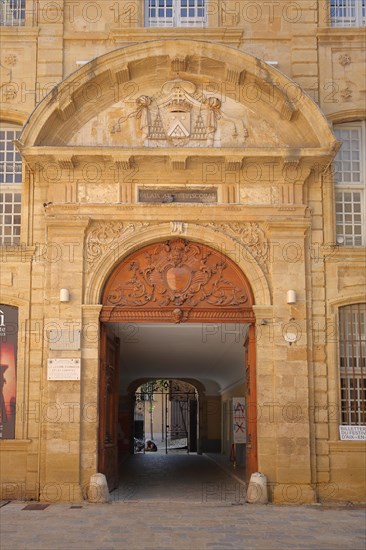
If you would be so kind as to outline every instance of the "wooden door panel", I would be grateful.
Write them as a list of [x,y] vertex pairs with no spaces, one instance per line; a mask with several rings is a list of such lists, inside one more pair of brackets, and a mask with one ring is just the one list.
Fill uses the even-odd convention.
[[257,446],[257,411],[256,364],[256,331],[255,326],[253,323],[249,328],[247,339],[245,344],[246,354],[246,403],[247,427],[246,460],[246,477],[249,482],[251,474],[257,471],[258,467]]
[[100,345],[100,385],[99,408],[99,444],[98,471],[106,475],[109,489],[110,491],[118,486],[118,451],[117,430],[119,387],[119,339],[110,337],[107,333],[106,325],[101,324]]

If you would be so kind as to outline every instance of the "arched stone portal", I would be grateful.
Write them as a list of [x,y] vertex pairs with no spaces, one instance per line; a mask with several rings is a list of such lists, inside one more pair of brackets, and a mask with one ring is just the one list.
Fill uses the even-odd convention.
[[117,452],[117,419],[118,397],[116,393],[119,371],[119,342],[108,334],[108,323],[172,323],[176,325],[183,323],[247,323],[249,327],[245,343],[245,357],[243,352],[243,362],[245,366],[247,389],[247,427],[246,470],[248,476],[257,469],[257,443],[255,410],[256,400],[255,332],[254,300],[250,284],[241,270],[230,258],[208,246],[180,238],[176,238],[167,241],[150,244],[136,251],[122,261],[109,276],[102,293],[100,361],[100,387],[99,458],[98,469],[108,476],[110,487],[116,486]]
[[[17,145],[26,164],[22,204],[22,242],[28,245],[26,252],[30,260],[37,242],[42,250],[60,250],[58,262],[42,256],[32,267],[28,281],[19,280],[21,293],[42,283],[45,292],[32,292],[19,314],[37,326],[40,319],[81,328],[81,345],[71,355],[81,361],[80,383],[71,380],[56,384],[46,379],[46,368],[38,391],[34,394],[25,392],[25,402],[30,405],[40,399],[64,402],[65,394],[84,411],[96,411],[99,384],[109,386],[113,368],[107,372],[99,367],[99,349],[113,351],[116,344],[104,331],[123,312],[129,320],[142,324],[142,311],[178,328],[203,321],[214,324],[216,311],[219,323],[247,317],[249,366],[257,352],[258,395],[258,443],[258,466],[276,486],[272,499],[284,500],[283,484],[293,481],[301,485],[300,501],[313,501],[316,466],[314,439],[317,432],[309,410],[314,392],[312,373],[312,318],[308,300],[312,290],[310,242],[327,242],[327,233],[319,234],[322,192],[331,193],[322,176],[334,157],[338,145],[320,109],[295,82],[263,61],[232,47],[199,40],[169,39],[150,41],[114,50],[92,60],[60,82],[36,107],[25,124]],[[168,295],[167,304],[118,304],[118,289],[106,288],[121,260],[126,266],[138,249],[179,235],[203,247],[222,250],[233,278],[226,290],[239,304],[221,302],[217,284],[209,299],[195,301],[207,270],[193,266],[203,280],[189,279],[186,270],[169,269],[151,272],[154,294],[160,302]],[[30,446],[39,464],[38,476],[41,487],[61,478],[80,490],[97,470],[97,415],[84,414],[76,425],[33,422],[29,429],[23,422],[22,434],[39,434]],[[29,360],[30,370],[38,380],[41,354],[44,361],[59,356],[57,351],[40,346]],[[302,338],[291,346],[282,334],[294,318]],[[286,412],[294,402],[304,413],[295,424]],[[296,289],[299,301],[289,308],[285,298],[288,289]],[[70,288],[71,302],[59,304],[59,288]],[[77,442],[61,453],[58,441]],[[325,352],[315,350],[323,374]],[[203,263],[210,270],[215,257],[213,252]],[[250,376],[250,392],[255,395],[256,376]],[[131,270],[121,281],[122,287],[130,282]],[[97,333],[102,309],[102,339]],[[188,293],[185,303],[179,303],[179,294]],[[257,321],[255,347],[253,310]],[[114,416],[108,416],[110,427],[115,426]],[[314,282],[322,279],[315,268]],[[34,471],[29,471],[27,481],[34,479]],[[247,293],[247,301],[239,294],[242,289]],[[126,300],[126,289],[122,289],[121,298]],[[250,282],[246,287],[244,273]]]

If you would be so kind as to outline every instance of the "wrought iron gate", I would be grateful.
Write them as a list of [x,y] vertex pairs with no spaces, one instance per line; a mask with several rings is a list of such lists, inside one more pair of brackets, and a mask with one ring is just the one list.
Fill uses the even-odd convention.
[[[156,416],[153,422],[153,411],[154,403],[160,399],[161,407],[161,417],[159,421],[161,429],[161,441],[157,443],[159,450],[165,449],[165,453],[178,449],[186,449],[188,453],[197,451],[197,427],[198,419],[197,390],[190,384],[177,380],[158,380],[141,385],[140,390],[135,393],[134,424],[135,452],[137,447],[141,446],[140,441],[145,442],[147,433],[151,434],[154,441],[153,427],[156,423]],[[139,452],[145,452],[145,447]]]

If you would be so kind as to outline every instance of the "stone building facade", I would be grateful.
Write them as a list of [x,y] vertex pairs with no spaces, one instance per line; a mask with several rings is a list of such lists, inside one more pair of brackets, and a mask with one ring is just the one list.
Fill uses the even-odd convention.
[[[232,0],[125,0],[92,2],[67,0],[5,0],[1,1],[1,74],[2,222],[1,245],[2,403],[1,468],[3,497],[77,501],[82,498],[91,475],[102,470],[113,478],[120,429],[123,433],[120,452],[127,449],[131,435],[131,395],[143,381],[164,376],[191,381],[200,395],[199,433],[201,449],[229,452],[233,440],[225,414],[233,397],[247,397],[247,474],[259,470],[268,476],[273,502],[300,502],[365,500],[365,422],[366,349],[365,248],[366,241],[365,0],[240,1]],[[181,365],[168,341],[178,342],[194,323],[208,335],[239,330],[245,351],[241,376],[228,359],[214,367],[213,356],[202,367]],[[124,342],[120,330],[140,330],[141,339],[151,324],[164,332],[171,362],[162,373],[158,367],[147,370],[134,353],[124,375]],[[192,345],[192,356],[201,353]]]

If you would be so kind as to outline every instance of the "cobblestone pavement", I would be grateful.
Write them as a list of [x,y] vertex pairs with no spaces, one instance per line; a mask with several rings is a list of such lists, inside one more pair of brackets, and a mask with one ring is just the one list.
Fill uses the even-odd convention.
[[[365,510],[360,507],[312,506],[281,506],[244,504],[243,485],[231,477],[206,457],[170,455],[166,457],[137,455],[124,462],[118,501],[115,497],[109,504],[95,504],[83,503],[79,506],[63,503],[50,504],[45,510],[24,510],[26,502],[11,502],[0,509],[1,531],[1,547],[8,550],[143,550],[188,550],[250,550],[282,550],[365,550]],[[125,487],[128,481],[133,489]],[[148,481],[149,473],[154,482]]]

